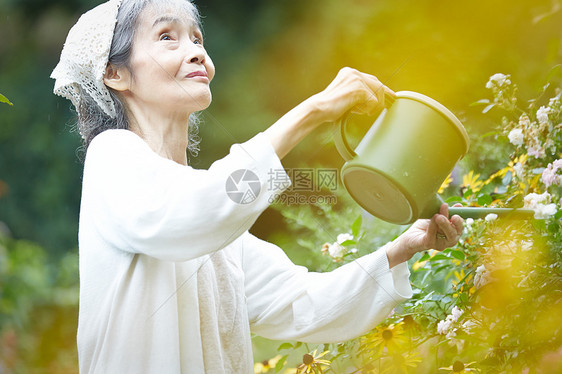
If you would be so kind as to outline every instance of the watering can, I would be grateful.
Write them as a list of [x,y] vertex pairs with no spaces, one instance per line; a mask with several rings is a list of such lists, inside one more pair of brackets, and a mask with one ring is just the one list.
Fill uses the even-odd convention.
[[[335,138],[336,147],[346,162],[341,170],[341,178],[346,189],[351,196],[360,206],[373,215],[383,220],[396,224],[409,224],[420,218],[430,218],[439,211],[442,201],[437,192],[445,179],[452,171],[457,162],[462,159],[469,149],[469,137],[461,122],[444,106],[435,100],[416,92],[402,91],[396,93],[396,98],[385,94],[385,107],[354,151],[345,137],[347,116],[344,116],[338,125]],[[482,218],[491,213],[501,216],[528,219],[533,217],[535,211],[526,209],[465,207],[449,207],[450,215],[457,214],[464,218]]]

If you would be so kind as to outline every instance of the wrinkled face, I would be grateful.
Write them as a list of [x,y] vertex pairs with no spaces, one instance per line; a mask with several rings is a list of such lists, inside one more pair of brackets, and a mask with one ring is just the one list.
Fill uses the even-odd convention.
[[133,43],[130,65],[132,77],[128,94],[136,101],[144,107],[165,110],[169,113],[190,113],[207,108],[211,101],[211,93],[209,84],[213,77],[215,72],[214,66],[203,45],[203,39],[201,31],[189,11],[181,7],[169,6],[156,11],[154,7],[149,5],[142,12],[139,17]]

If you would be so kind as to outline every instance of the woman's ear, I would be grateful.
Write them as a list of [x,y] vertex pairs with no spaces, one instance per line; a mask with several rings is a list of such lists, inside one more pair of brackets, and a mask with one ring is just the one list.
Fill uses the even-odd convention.
[[130,84],[131,78],[130,73],[127,68],[123,67],[118,68],[114,67],[111,63],[108,63],[104,77],[104,81],[105,85],[117,91],[122,92],[127,90],[130,88]]

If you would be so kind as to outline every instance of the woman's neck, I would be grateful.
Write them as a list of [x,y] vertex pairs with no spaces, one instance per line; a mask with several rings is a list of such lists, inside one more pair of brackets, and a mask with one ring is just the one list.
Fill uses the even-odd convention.
[[134,107],[131,108],[131,117],[130,130],[138,135],[145,140],[152,150],[161,156],[174,161],[182,165],[187,165],[188,128],[189,118],[189,114],[173,115],[150,111],[140,110]]

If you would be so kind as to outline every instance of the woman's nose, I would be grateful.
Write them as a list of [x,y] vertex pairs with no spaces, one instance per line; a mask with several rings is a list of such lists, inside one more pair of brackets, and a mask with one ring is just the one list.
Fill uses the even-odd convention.
[[203,64],[205,61],[206,54],[202,47],[197,46],[199,45],[194,44],[190,46],[186,60],[190,62],[191,63],[196,63]]

